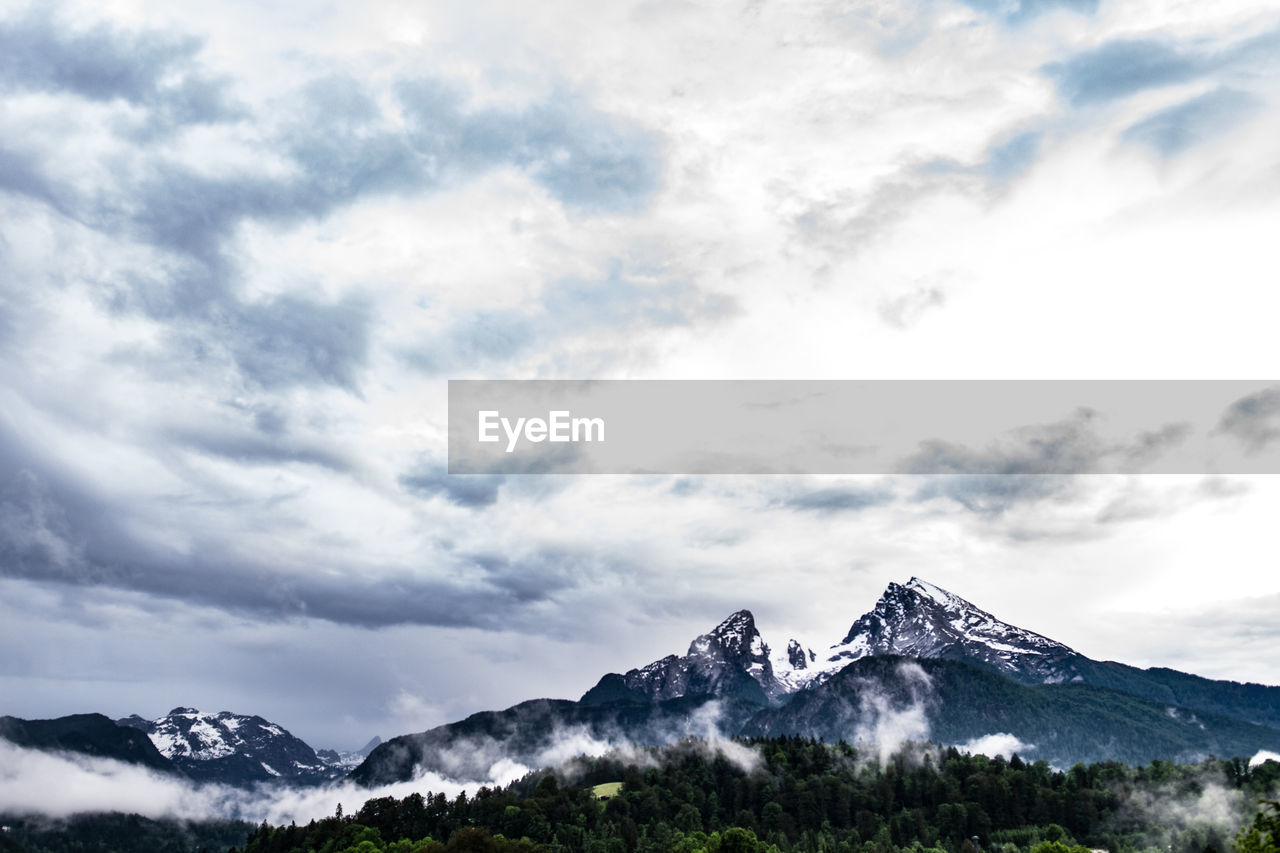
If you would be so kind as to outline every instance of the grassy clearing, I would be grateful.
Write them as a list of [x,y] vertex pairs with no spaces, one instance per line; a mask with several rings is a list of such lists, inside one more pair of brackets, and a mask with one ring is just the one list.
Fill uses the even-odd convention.
[[619,782],[611,782],[594,786],[592,789],[593,795],[599,798],[613,797],[618,795],[623,783]]

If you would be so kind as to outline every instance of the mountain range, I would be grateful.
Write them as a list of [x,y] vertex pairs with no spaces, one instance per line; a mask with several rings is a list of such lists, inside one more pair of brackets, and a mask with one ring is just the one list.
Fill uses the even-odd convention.
[[1093,660],[1052,639],[1002,621],[959,596],[917,577],[905,584],[891,583],[872,609],[855,620],[843,637],[820,653],[792,639],[776,654],[762,637],[749,610],[740,610],[692,641],[684,655],[669,655],[640,668],[605,675],[577,701],[537,700],[391,740],[374,750],[350,778],[365,785],[407,780],[425,768],[460,778],[483,778],[490,756],[538,767],[563,751],[559,744],[585,738],[607,743],[655,744],[702,732],[749,736],[789,734],[856,741],[911,737],[958,745],[983,744],[991,735],[1017,747],[1023,758],[1043,759],[1060,766],[1108,758],[1141,764],[1155,759],[1188,760],[1210,754],[1247,756],[1280,747],[1280,687],[1212,680],[1167,669],[1142,669],[1115,662]]
[[182,706],[155,720],[79,715],[49,722],[0,718],[0,736],[33,748],[69,750],[117,758],[205,782],[318,784],[344,776],[365,786],[412,779],[426,769],[457,780],[491,779],[515,766],[544,767],[611,744],[658,745],[687,737],[798,735],[867,744],[925,739],[982,750],[993,744],[1060,766],[1109,759],[1135,763],[1280,751],[1280,687],[1212,680],[1176,671],[1093,660],[1050,638],[1004,622],[959,596],[916,577],[904,584],[890,583],[873,608],[856,619],[840,639],[819,652],[792,638],[776,653],[759,632],[751,611],[739,610],[691,642],[685,651],[624,672],[606,674],[578,700],[536,699],[381,743],[376,739],[356,753],[315,750],[283,728],[260,717],[222,712],[210,715]]
[[143,732],[164,756],[179,770],[196,781],[240,784],[285,779],[302,784],[328,781],[344,775],[351,768],[340,759],[327,761],[307,744],[281,727],[260,717],[235,714],[231,712],[203,713],[194,708],[179,707],[152,721],[133,715],[116,721],[118,725]]
[[50,720],[26,720],[14,717],[0,717],[0,737],[24,748],[112,759],[180,778],[246,787],[264,783],[287,783],[293,785],[316,785],[342,778],[362,762],[382,740],[375,737],[359,751],[316,750],[280,726],[262,718],[228,712],[203,713],[193,708],[179,707],[151,721],[134,714],[115,721],[102,714],[77,714]]
[[118,725],[108,717],[97,713],[72,715],[50,720],[26,720],[9,716],[0,717],[0,737],[18,746],[33,749],[74,753],[97,758],[108,758],[145,767],[166,774],[178,774],[177,770],[169,759],[163,755],[145,734]]

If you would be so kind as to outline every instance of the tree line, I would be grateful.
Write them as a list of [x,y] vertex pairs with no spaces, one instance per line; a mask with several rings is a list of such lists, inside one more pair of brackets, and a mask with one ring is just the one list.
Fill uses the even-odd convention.
[[[1056,770],[1042,761],[963,754],[959,750],[910,745],[882,764],[848,744],[784,736],[737,741],[730,751],[697,740],[635,753],[580,759],[555,773],[535,773],[503,789],[480,788],[473,796],[432,793],[370,799],[358,812],[285,827],[260,826],[239,853],[448,853],[455,851],[544,851],[548,853],[898,853],[1085,853],[1091,847],[1118,853],[1226,853],[1262,798],[1273,796],[1280,781],[1280,764],[1268,762],[1252,767],[1241,758],[1181,764],[1159,761],[1138,768],[1111,761]],[[615,795],[602,800],[594,786],[621,781]],[[1250,853],[1272,853],[1263,845]]]

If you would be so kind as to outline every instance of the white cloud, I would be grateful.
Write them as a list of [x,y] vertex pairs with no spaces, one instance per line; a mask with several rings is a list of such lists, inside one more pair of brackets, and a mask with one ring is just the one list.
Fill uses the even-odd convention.
[[139,814],[152,818],[171,817],[190,819],[221,817],[285,824],[291,821],[304,822],[333,814],[339,802],[345,811],[354,812],[370,798],[432,792],[454,796],[462,790],[474,790],[484,784],[507,783],[524,774],[509,772],[502,779],[456,782],[428,773],[408,782],[366,789],[347,783],[308,788],[266,787],[250,791],[215,784],[198,786],[182,778],[167,776],[133,765],[71,753],[55,753],[23,749],[0,739],[0,811],[11,814],[40,814],[59,818],[78,813],[114,811]]
[[1008,758],[1017,753],[1025,754],[1027,750],[1034,749],[1034,744],[1026,744],[1014,735],[1007,733],[991,733],[971,740],[957,747],[968,753],[985,755],[989,757],[1002,756]]
[[1265,750],[1261,750],[1250,759],[1249,763],[1250,767],[1256,766],[1271,761],[1280,762],[1280,754]]

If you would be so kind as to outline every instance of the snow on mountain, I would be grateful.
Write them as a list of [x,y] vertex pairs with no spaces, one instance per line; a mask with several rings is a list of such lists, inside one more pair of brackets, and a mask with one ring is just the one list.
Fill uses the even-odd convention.
[[146,733],[158,750],[186,773],[196,779],[240,784],[283,777],[298,781],[319,781],[337,776],[341,768],[325,762],[310,746],[281,727],[260,717],[235,714],[231,712],[203,713],[194,708],[179,707],[152,721],[135,715],[116,721],[120,725],[140,730]]
[[1010,625],[946,590],[915,577],[905,584],[890,583],[873,609],[856,619],[844,638],[820,655],[793,638],[782,651],[773,652],[756,627],[751,611],[738,610],[709,632],[694,639],[684,656],[671,655],[628,673],[606,675],[582,700],[590,703],[624,700],[658,701],[689,695],[732,695],[774,702],[823,682],[854,661],[876,654],[959,660],[986,666],[1025,683],[1057,683],[1083,680],[1077,665],[1082,658],[1069,647],[1033,632]]
[[990,667],[1020,681],[1032,683],[1058,683],[1083,680],[1075,664],[1081,657],[1069,647],[1036,633],[1005,623],[955,594],[913,576],[907,584],[890,583],[874,608],[855,621],[844,638],[805,670],[806,675],[796,681],[800,687],[818,684],[857,659],[873,655],[900,655],[912,657],[962,660]]
[[784,694],[792,693],[814,682],[814,667],[817,663],[817,656],[813,650],[804,646],[797,639],[790,639],[785,650],[775,653],[771,659],[774,678],[781,687]]

